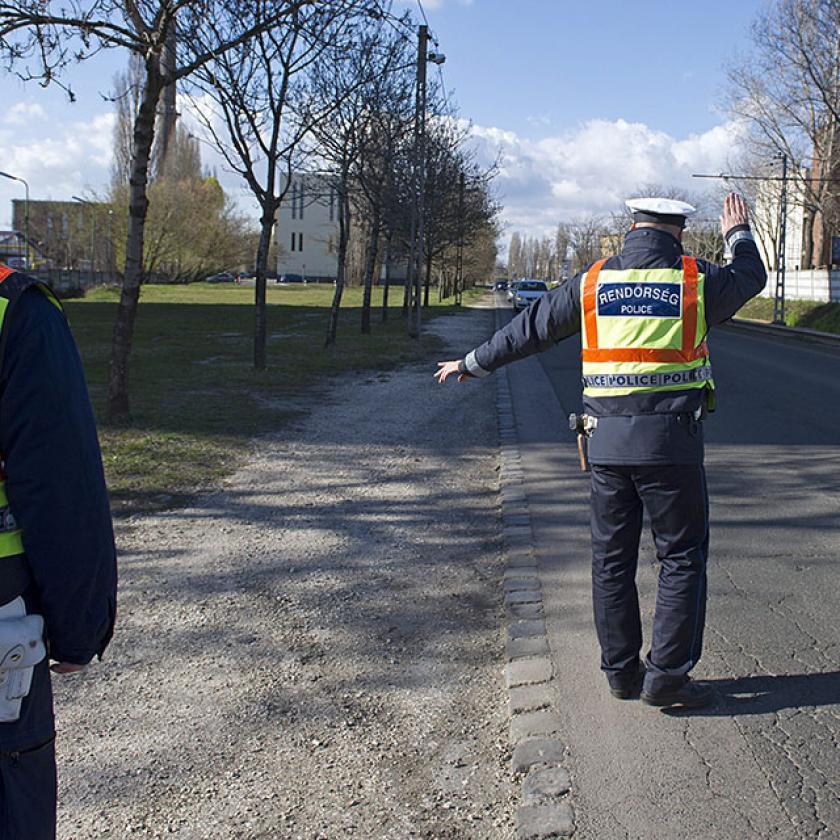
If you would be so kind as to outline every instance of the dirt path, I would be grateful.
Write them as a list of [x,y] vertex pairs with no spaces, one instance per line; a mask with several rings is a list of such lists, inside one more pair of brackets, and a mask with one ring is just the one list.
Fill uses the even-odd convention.
[[[501,569],[495,471],[498,461],[492,384],[438,388],[427,365],[384,375],[359,374],[335,386],[299,425],[266,443],[261,455],[217,492],[189,509],[130,521],[121,526],[121,611],[117,635],[106,661],[82,677],[57,684],[61,794],[59,838],[179,838],[185,840],[280,838],[509,838],[515,790],[508,771],[507,723],[501,672]],[[434,322],[457,354],[478,342],[492,329],[492,313],[473,310]]]

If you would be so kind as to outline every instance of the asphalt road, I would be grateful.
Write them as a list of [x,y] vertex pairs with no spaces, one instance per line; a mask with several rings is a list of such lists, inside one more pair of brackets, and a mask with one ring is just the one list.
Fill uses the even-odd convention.
[[[558,676],[556,703],[564,722],[580,840],[738,838],[840,838],[840,408],[840,350],[762,337],[723,328],[713,332],[710,343],[720,409],[705,422],[712,525],[705,655],[693,675],[713,682],[720,698],[713,708],[677,714],[611,698],[598,667],[599,656],[591,615],[588,518],[588,479],[579,472],[574,442],[565,418],[580,407],[578,343],[571,339],[545,354],[511,365],[510,375],[536,548],[544,570],[544,593],[550,642]],[[638,579],[647,640],[649,633],[658,567],[648,532],[641,547]]]

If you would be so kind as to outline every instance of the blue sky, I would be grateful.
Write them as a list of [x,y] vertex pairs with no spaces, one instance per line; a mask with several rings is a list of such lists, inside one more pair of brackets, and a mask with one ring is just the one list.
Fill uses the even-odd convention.
[[[609,0],[588,3],[554,0],[428,0],[423,4],[433,32],[448,60],[442,69],[446,87],[474,126],[475,143],[486,159],[501,158],[502,166],[495,190],[505,207],[502,218],[508,232],[515,229],[534,234],[547,233],[558,221],[613,210],[634,186],[651,182],[676,184],[697,190],[702,184],[689,176],[695,171],[722,171],[738,150],[739,130],[720,108],[726,62],[749,47],[747,29],[764,0],[707,0],[702,5],[660,0],[632,3]],[[5,117],[0,126],[0,169],[28,178],[34,198],[65,199],[104,190],[109,178],[112,106],[102,98],[126,57],[112,52],[74,70],[67,77],[78,97],[72,106],[62,91],[23,84],[8,75],[0,76]],[[10,198],[22,196],[22,188],[0,177],[0,228],[10,225]],[[225,187],[247,208],[247,194],[235,177],[220,172]],[[417,10],[416,0],[400,0]]]
[[707,130],[722,122],[717,108],[723,81],[722,65],[738,51],[744,49],[751,19],[764,4],[759,0],[705,0],[701,3],[658,0],[631,2],[615,0],[520,0],[519,4],[505,0],[441,0],[425,5],[431,26],[448,58],[443,74],[467,114],[480,124],[500,126],[532,138],[542,138],[590,119],[639,121],[678,137]]

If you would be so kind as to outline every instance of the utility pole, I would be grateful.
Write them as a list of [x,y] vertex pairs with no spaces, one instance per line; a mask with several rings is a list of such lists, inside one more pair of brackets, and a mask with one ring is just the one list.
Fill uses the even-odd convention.
[[414,170],[411,212],[411,242],[408,275],[405,283],[410,283],[408,321],[408,335],[413,338],[420,338],[422,311],[422,273],[425,262],[424,250],[425,240],[426,137],[427,61],[442,65],[446,59],[442,53],[427,51],[430,38],[428,25],[419,25],[418,30],[417,78],[414,135]]
[[456,256],[455,295],[455,305],[460,306],[462,302],[463,272],[464,231],[465,225],[464,212],[465,194],[465,175],[462,171],[459,176],[458,223],[458,244]]
[[786,246],[787,206],[787,165],[788,159],[786,154],[782,153],[782,172],[779,219],[779,232],[776,263],[776,280],[774,302],[774,312],[773,323],[784,325],[785,321],[785,290]]
[[414,141],[414,157],[413,190],[411,210],[411,240],[409,266],[409,275],[405,281],[410,283],[408,321],[408,333],[413,338],[419,338],[421,329],[421,291],[422,287],[421,270],[423,263],[425,166],[425,119],[427,84],[427,56],[429,35],[428,26],[421,24],[418,28],[418,43]]

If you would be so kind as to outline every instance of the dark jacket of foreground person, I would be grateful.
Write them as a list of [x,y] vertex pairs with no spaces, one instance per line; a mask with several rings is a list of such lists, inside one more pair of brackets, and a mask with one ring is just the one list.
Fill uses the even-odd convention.
[[[64,313],[46,288],[25,275],[0,265],[0,297],[6,308],[0,340],[0,442],[11,523],[22,531],[26,580],[13,584],[10,574],[0,574],[0,605],[22,593],[28,614],[43,615],[48,657],[35,666],[31,689],[22,702],[18,721],[0,723],[0,837],[38,840],[55,836],[55,789],[54,730],[49,659],[82,666],[103,653],[112,635],[116,609],[116,559],[109,502],[94,419],[81,361]],[[0,569],[11,560],[3,556]]]

